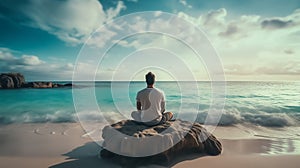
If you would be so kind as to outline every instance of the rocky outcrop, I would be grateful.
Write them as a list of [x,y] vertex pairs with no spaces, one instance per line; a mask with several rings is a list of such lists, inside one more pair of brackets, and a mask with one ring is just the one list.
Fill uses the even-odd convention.
[[196,153],[206,155],[219,155],[222,150],[222,146],[215,136],[211,134],[203,127],[198,123],[193,123],[181,120],[171,121],[164,124],[151,127],[141,124],[131,120],[124,120],[106,127],[103,130],[102,136],[104,140],[103,148],[100,154],[102,158],[118,160],[128,160],[128,158],[148,158],[145,160],[162,161],[171,161],[174,156],[182,156],[186,154]]
[[23,75],[19,73],[4,73],[0,74],[0,88],[21,88],[25,83],[25,79]]
[[53,86],[52,82],[29,82],[23,85],[25,86],[22,87],[27,88],[52,88]]
[[25,88],[51,88],[68,87],[72,87],[73,85],[72,83],[62,84],[50,82],[25,82],[25,79],[23,75],[19,73],[4,73],[0,74],[0,89],[6,89]]
[[29,83],[25,83],[23,86],[23,88],[53,88],[66,87],[70,87],[74,86],[70,83],[65,84],[61,84],[50,82],[27,82]]

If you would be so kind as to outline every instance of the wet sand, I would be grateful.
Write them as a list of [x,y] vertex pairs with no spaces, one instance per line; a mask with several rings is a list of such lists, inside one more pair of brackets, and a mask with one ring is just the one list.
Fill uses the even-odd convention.
[[[79,123],[62,123],[52,124],[13,124],[0,126],[0,167],[18,167],[39,168],[46,167],[57,168],[80,167],[121,167],[123,166],[110,161],[104,160],[98,156],[101,147],[97,143],[101,144],[101,126],[96,130],[84,131]],[[232,168],[249,167],[256,167],[275,168],[284,167],[291,168],[300,166],[299,140],[295,139],[281,138],[274,139],[261,136],[257,134],[239,127],[218,127],[214,133],[221,141],[224,149],[221,155],[217,156],[203,156],[199,155],[181,156],[176,157],[171,163],[164,163],[153,165],[143,165],[138,167],[174,167],[178,168],[191,167],[228,167]],[[93,142],[96,139],[98,143]],[[90,134],[94,139],[89,136]]]

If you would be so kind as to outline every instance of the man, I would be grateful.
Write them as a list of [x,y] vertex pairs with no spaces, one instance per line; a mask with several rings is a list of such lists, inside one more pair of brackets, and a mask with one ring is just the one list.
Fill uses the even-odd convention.
[[145,125],[152,126],[165,123],[165,122],[173,118],[173,113],[171,112],[165,112],[165,97],[163,92],[156,88],[154,88],[155,79],[155,75],[151,72],[149,72],[149,73],[145,75],[147,86],[148,87],[142,90],[137,93],[136,102],[137,110],[139,111],[133,111],[131,114],[132,118],[136,121],[144,123]]

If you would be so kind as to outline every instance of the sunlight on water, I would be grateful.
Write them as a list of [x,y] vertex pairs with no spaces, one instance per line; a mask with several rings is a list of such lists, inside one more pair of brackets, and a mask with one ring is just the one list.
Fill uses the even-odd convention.
[[267,151],[267,154],[276,155],[286,154],[295,155],[299,155],[300,153],[300,139],[296,140],[290,139],[276,139],[271,141],[270,146]]
[[[219,124],[225,126],[245,123],[269,127],[299,126],[300,120],[300,102],[298,93],[300,93],[300,82],[228,82],[227,86],[226,105]],[[1,107],[0,112],[0,123],[25,122],[68,122],[76,121],[76,114],[73,103],[71,88],[57,89],[28,89],[6,90],[0,90],[0,103]],[[186,119],[192,118],[191,116],[197,115],[197,122],[203,123],[211,106],[211,87],[210,82],[198,82],[198,90],[192,89],[192,82],[183,82],[179,84],[175,82],[157,82],[156,86],[165,92],[167,103],[167,111],[172,111],[177,116],[181,109],[181,115]],[[135,97],[137,92],[145,87],[145,82],[120,82],[114,85],[114,96],[111,92],[112,82],[95,82],[95,93],[98,105],[102,113],[121,113],[129,118],[131,111],[135,110]],[[88,84],[83,82],[78,84],[74,89],[80,90],[79,92],[84,93]],[[93,120],[93,117],[89,118],[88,109],[83,109],[85,115],[87,115],[86,119]]]
[[[219,125],[224,126],[236,126],[247,134],[259,139],[268,139],[272,141],[261,147],[262,153],[271,154],[300,154],[300,101],[299,97],[300,89],[300,82],[227,82],[227,89],[226,103]],[[114,85],[114,96],[111,92],[112,86],[112,82],[95,82],[95,92],[96,100],[101,111],[90,110],[87,108],[90,102],[88,98],[80,97],[84,106],[76,112],[74,108],[71,88],[43,89],[30,89],[0,90],[0,124],[21,123],[78,122],[77,116],[87,122],[102,123],[103,119],[99,119],[99,115],[105,114],[105,119],[114,122],[123,119],[130,118],[131,111],[135,110],[135,101],[136,93],[147,85],[143,82],[119,82]],[[181,83],[181,87],[177,82],[157,82],[155,86],[164,91],[167,103],[166,110],[174,112],[176,118],[181,109],[180,115],[181,119],[204,123],[209,110],[211,106],[211,87],[210,82],[198,82],[198,90],[190,89],[192,84],[188,82]],[[75,86],[76,90],[83,95],[91,85],[88,83],[81,82]],[[211,113],[209,117],[215,117]],[[193,116],[197,116],[196,120]]]

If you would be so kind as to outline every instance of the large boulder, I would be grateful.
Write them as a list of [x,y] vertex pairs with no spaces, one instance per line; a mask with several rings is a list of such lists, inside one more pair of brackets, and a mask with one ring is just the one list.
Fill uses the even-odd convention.
[[220,154],[222,150],[222,146],[215,136],[211,134],[203,127],[198,123],[193,123],[181,120],[169,121],[164,124],[150,127],[131,120],[124,120],[117,123],[104,127],[102,135],[104,140],[103,149],[100,153],[102,158],[119,158],[115,160],[127,158],[155,158],[155,160],[165,160],[170,161],[175,156],[196,153],[207,155],[216,155]]
[[22,87],[23,84],[25,84],[25,79],[23,75],[19,73],[4,73],[0,74],[0,88],[18,88]]
[[0,79],[0,88],[14,88],[14,84],[12,78],[10,76],[3,74],[1,74]]

